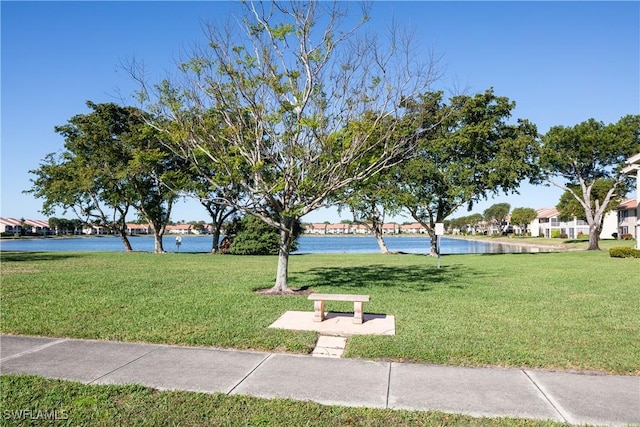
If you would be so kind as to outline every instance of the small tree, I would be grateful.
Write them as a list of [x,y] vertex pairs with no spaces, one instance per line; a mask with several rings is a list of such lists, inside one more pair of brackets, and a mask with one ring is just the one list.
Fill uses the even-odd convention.
[[511,214],[511,218],[510,223],[519,227],[521,231],[521,234],[525,235],[527,232],[528,226],[531,222],[535,220],[537,216],[535,209],[529,208],[520,207],[518,208],[514,208]]
[[500,203],[492,205],[483,212],[484,219],[490,224],[498,228],[501,235],[508,222],[507,220],[509,216],[510,208],[510,204],[506,203]]

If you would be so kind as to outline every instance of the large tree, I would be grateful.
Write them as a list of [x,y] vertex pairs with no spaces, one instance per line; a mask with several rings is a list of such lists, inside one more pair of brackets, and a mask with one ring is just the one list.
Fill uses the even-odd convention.
[[60,153],[50,153],[43,160],[38,169],[29,171],[36,177],[32,181],[32,187],[28,192],[43,200],[42,213],[51,214],[57,209],[72,210],[84,223],[101,227],[114,232],[120,236],[126,251],[131,252],[132,248],[127,236],[126,217],[131,209],[130,199],[127,194],[130,190],[121,178],[120,160],[123,156],[122,146],[116,143],[120,134],[124,131],[126,118],[113,108],[104,108],[88,101],[87,106],[93,110],[90,114],[73,116],[66,125],[56,126],[55,131],[65,138],[64,151]]
[[507,98],[498,96],[491,89],[473,96],[461,95],[452,97],[449,103],[445,103],[440,92],[426,94],[415,100],[412,106],[414,110],[431,112],[431,114],[420,114],[425,120],[420,127],[433,129],[421,139],[416,156],[403,167],[399,176],[397,197],[413,218],[425,227],[431,238],[431,254],[436,255],[435,224],[441,222],[459,208],[466,205],[470,210],[476,202],[495,194],[515,192],[523,180],[536,181],[538,176],[537,159],[537,128],[526,120],[518,119],[516,123],[507,123],[516,104]]
[[175,195],[162,181],[169,181],[177,166],[170,153],[159,141],[159,133],[146,124],[148,120],[138,108],[124,107],[111,103],[98,104],[87,102],[91,113],[75,115],[64,125],[55,127],[55,131],[65,137],[64,150],[61,154],[49,154],[39,168],[30,172],[36,176],[29,192],[43,199],[43,213],[53,213],[56,207],[73,210],[85,223],[106,228],[115,232],[121,237],[126,251],[132,250],[127,234],[126,218],[132,208],[136,209],[153,225],[155,236],[155,252],[162,252],[162,233],[167,222]]
[[581,207],[583,214],[577,216],[585,219],[589,227],[589,250],[599,250],[599,237],[601,233],[604,215],[610,208],[611,201],[617,195],[624,195],[634,184],[632,178],[623,172],[626,159],[640,150],[640,115],[629,115],[622,117],[617,123],[607,124],[591,119],[571,127],[558,126],[552,127],[542,139],[541,164],[548,174],[548,181],[570,194]]
[[[183,153],[185,159],[196,160],[195,152],[203,152],[222,174],[207,177],[212,186],[226,185],[230,181],[239,186],[245,198],[224,201],[241,211],[257,217],[280,231],[280,245],[276,278],[272,292],[288,292],[288,265],[294,225],[301,217],[322,206],[336,193],[389,167],[415,142],[420,133],[418,125],[398,139],[397,125],[403,97],[423,92],[431,82],[430,63],[421,64],[404,37],[399,35],[383,44],[371,36],[358,37],[359,29],[367,22],[367,10],[363,7],[361,20],[351,27],[354,15],[345,9],[354,4],[317,2],[265,3],[242,2],[243,16],[236,20],[233,27],[208,26],[208,45],[193,53],[180,67],[181,78],[156,85],[155,111],[179,126],[175,142],[176,152]],[[389,125],[380,133],[379,124],[384,121]]]

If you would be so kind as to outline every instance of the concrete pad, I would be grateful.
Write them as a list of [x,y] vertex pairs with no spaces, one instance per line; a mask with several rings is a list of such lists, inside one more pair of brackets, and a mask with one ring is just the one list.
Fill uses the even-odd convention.
[[310,400],[323,404],[331,405],[360,406],[382,408],[386,407],[386,402],[389,364],[369,361],[285,355],[272,355],[238,386],[232,393],[269,398],[289,398],[299,400]]
[[346,338],[337,336],[320,336],[317,341],[316,346],[325,347],[325,348],[344,349],[346,345]]
[[99,379],[96,383],[103,384],[119,384],[134,383],[166,390],[182,390],[204,392],[219,392],[228,393],[265,359],[268,355],[264,353],[239,352],[216,349],[177,347],[163,347]]
[[530,376],[558,409],[564,414],[568,421],[574,424],[601,424],[640,425],[640,377],[626,376],[611,376],[556,372],[532,371],[526,371]]
[[159,346],[140,344],[76,340],[66,340],[58,344],[49,346],[38,351],[25,354],[2,362],[2,373],[23,373],[37,375],[50,378],[65,379],[89,383],[155,350]]
[[394,408],[416,410],[438,410],[446,412],[459,413],[475,416],[506,416],[526,418],[539,418],[563,421],[560,415],[522,371],[503,369],[484,369],[392,363],[391,368],[389,398],[389,407]]
[[0,335],[0,359],[3,360],[9,358],[13,358],[29,352],[37,351],[42,348],[65,341],[61,339],[50,338],[32,337],[20,336]]
[[342,357],[344,350],[346,346],[346,338],[342,337],[334,336],[320,336],[312,353],[312,356],[321,357],[335,357],[337,358]]
[[348,336],[351,335],[395,335],[395,317],[390,315],[368,314],[364,314],[362,324],[353,324],[353,313],[327,313],[323,322],[313,322],[314,312],[288,311],[268,327],[283,329],[316,331],[323,334]]

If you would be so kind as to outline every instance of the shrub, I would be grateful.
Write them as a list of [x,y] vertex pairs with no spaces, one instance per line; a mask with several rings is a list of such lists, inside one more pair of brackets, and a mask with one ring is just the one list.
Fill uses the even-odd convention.
[[635,248],[627,247],[612,247],[609,251],[610,257],[627,258],[640,258],[640,250]]
[[561,232],[558,230],[552,230],[551,233],[551,238],[561,238]]
[[624,240],[633,240],[633,238],[632,234],[628,233],[625,233],[621,235],[621,239]]
[[[228,253],[236,255],[277,255],[279,250],[280,234],[278,230],[268,225],[258,218],[251,216],[245,216],[234,225],[235,232],[228,249]],[[295,227],[294,233],[296,240],[301,231],[301,227],[299,223]],[[291,253],[297,249],[297,243],[295,239],[291,249]]]

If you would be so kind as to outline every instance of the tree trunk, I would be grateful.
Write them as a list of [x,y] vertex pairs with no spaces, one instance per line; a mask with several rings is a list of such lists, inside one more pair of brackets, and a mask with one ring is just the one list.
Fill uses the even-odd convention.
[[271,290],[273,293],[284,293],[288,292],[288,272],[289,250],[290,250],[292,234],[290,230],[280,230],[280,241],[278,257],[278,262],[276,280],[275,284]]
[[163,240],[162,242],[163,232],[159,231],[154,228],[154,253],[164,253],[165,251],[163,247]]
[[590,228],[589,237],[589,245],[587,249],[588,250],[600,250],[599,243],[599,236],[601,231],[601,227],[599,227],[597,223],[595,224],[589,224],[589,230]]
[[132,252],[133,250],[129,240],[127,236],[127,233],[126,224],[123,224],[115,230],[113,231],[117,231],[117,232],[120,237],[122,242],[123,242],[125,249],[126,252]]
[[382,254],[387,254],[391,251],[389,251],[383,238],[382,232],[377,229],[374,232],[378,245]]
[[120,237],[124,245],[126,253],[127,252],[132,252],[133,250],[129,240],[126,234],[127,233],[122,233],[121,232]]
[[220,234],[221,234],[219,226],[214,226],[213,234],[212,249],[210,253],[215,254],[219,253],[220,249],[220,241],[219,243],[220,238]]
[[435,229],[431,227],[426,227],[428,234],[430,238],[430,251],[429,256],[434,256],[434,257],[438,255],[437,250],[437,237],[435,233]]

